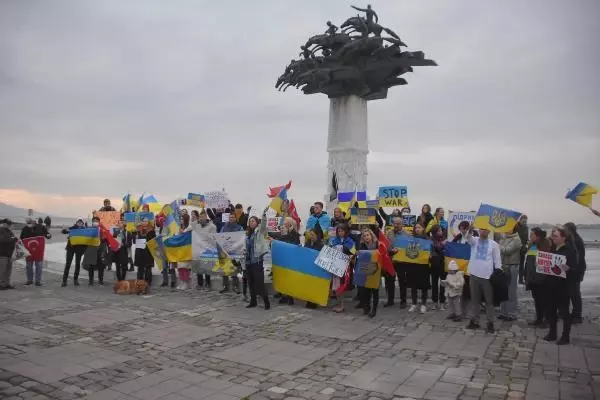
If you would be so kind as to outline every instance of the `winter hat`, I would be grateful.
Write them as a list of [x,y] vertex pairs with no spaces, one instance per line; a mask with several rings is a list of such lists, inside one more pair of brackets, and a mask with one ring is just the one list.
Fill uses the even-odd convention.
[[456,262],[457,261],[451,260],[449,263],[448,270],[451,271],[458,271],[458,266]]

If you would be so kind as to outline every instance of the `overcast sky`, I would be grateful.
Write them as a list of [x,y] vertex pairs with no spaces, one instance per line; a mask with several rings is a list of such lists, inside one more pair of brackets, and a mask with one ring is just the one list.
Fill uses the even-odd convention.
[[[273,88],[277,78],[309,36],[324,32],[327,19],[338,25],[356,13],[347,1],[214,1],[112,0],[44,1],[1,0],[0,5],[0,122],[1,148],[0,201],[65,216],[85,215],[105,197],[119,199],[125,192],[150,191],[162,202],[183,194],[226,188],[234,202],[264,206],[266,187],[293,180],[291,195],[305,214],[312,201],[322,199],[326,190],[328,102],[326,95],[304,95],[293,88],[282,94]],[[440,66],[415,68],[406,86],[391,89],[386,100],[369,102],[369,191],[372,196],[380,184],[408,184],[412,206],[418,210],[424,202],[454,210],[474,210],[482,201],[527,213],[536,222],[597,222],[589,211],[563,199],[567,189],[581,180],[600,186],[600,45],[600,4],[597,0],[423,1],[371,1],[383,25],[392,28],[412,50],[422,50]]]

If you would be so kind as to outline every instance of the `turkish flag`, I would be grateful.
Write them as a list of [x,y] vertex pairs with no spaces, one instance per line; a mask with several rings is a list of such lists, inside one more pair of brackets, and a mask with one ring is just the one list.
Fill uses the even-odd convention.
[[113,252],[116,252],[120,247],[120,243],[115,239],[111,233],[104,225],[100,224],[100,232],[102,239],[106,240],[110,248]]
[[26,258],[27,261],[41,261],[44,259],[45,243],[45,237],[41,236],[37,236],[39,237],[35,237],[27,238],[23,239],[22,242],[24,246],[29,252],[31,256]]

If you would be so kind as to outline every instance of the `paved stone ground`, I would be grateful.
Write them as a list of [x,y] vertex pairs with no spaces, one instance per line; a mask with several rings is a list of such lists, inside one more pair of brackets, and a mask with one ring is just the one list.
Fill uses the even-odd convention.
[[[247,310],[239,297],[211,292],[191,291],[184,293],[154,287],[148,296],[116,296],[109,287],[59,287],[59,276],[47,274],[43,288],[17,286],[17,290],[0,292],[0,399],[85,399],[98,400],[124,399],[219,400],[249,399],[300,400],[488,399],[600,399],[600,301],[591,298],[585,301],[586,322],[574,328],[572,345],[560,347],[540,340],[546,331],[529,329],[526,322],[532,315],[532,304],[526,292],[520,305],[522,318],[515,323],[498,323],[499,332],[494,335],[464,330],[466,323],[448,322],[444,312],[430,312],[425,315],[409,314],[406,310],[381,308],[373,321],[355,310],[339,315],[325,309],[309,310],[298,304],[292,307],[275,305],[268,312],[260,308]],[[19,266],[14,275],[17,279],[24,274]]]

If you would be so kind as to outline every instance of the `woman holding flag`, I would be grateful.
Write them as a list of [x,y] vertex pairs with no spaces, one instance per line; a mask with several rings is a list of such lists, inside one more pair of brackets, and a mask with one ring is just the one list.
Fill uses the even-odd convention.
[[[379,285],[377,288],[359,287],[359,292],[361,296],[361,302],[364,311],[364,315],[368,315],[371,319],[376,316],[379,299]],[[377,250],[379,245],[376,237],[374,233],[371,229],[367,228],[362,231],[357,258],[360,254],[361,250]],[[371,268],[373,265],[377,268],[374,271],[364,271],[368,275],[372,275],[377,274],[378,263],[368,263],[367,268]],[[370,304],[372,299],[372,305]],[[379,279],[380,284],[381,279]]]

